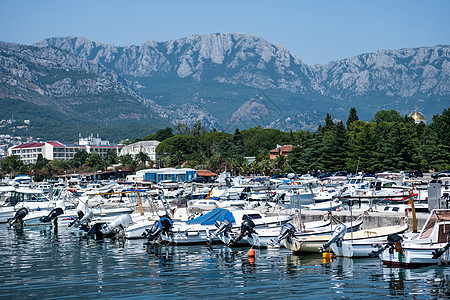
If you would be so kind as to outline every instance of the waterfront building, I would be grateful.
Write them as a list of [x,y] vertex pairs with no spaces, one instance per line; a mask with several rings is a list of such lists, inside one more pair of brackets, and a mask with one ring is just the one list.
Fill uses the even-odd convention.
[[270,150],[270,158],[271,160],[274,159],[279,156],[288,156],[292,151],[293,146],[291,145],[282,145],[284,146],[277,145],[277,148]]
[[156,161],[157,157],[156,152],[156,148],[160,143],[161,142],[155,140],[152,140],[148,141],[142,141],[138,142],[125,146],[121,149],[120,155],[123,155],[130,154],[135,158],[139,152],[142,152],[147,154],[152,161]]
[[119,154],[121,146],[117,145],[110,145],[109,141],[103,140],[99,138],[94,138],[92,135],[87,138],[80,138],[78,144],[68,145],[63,144],[57,141],[41,142],[31,142],[15,146],[8,149],[8,155],[17,155],[26,164],[36,163],[38,155],[41,154],[45,159],[52,160],[67,160],[72,159],[77,151],[85,150],[88,153],[95,152],[104,157],[107,154],[108,150],[112,150]]
[[424,115],[420,112],[418,110],[416,105],[415,108],[415,112],[409,114],[409,118],[410,117],[414,119],[416,124],[423,122],[425,125],[427,121],[427,120]]
[[195,180],[197,177],[197,172],[195,169],[187,168],[176,169],[174,168],[163,168],[159,169],[150,169],[139,171],[136,174],[137,176],[139,172],[144,173],[143,179],[146,181],[157,183],[165,181],[178,182],[189,182]]

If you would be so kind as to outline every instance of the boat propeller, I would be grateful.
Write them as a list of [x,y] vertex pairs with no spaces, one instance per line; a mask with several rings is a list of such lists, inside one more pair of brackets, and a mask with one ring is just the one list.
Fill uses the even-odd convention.
[[41,223],[46,223],[50,222],[54,220],[60,215],[64,213],[62,208],[59,207],[57,208],[52,209],[48,215],[39,219]]
[[220,222],[216,221],[215,225],[217,228],[216,230],[207,237],[207,245],[210,245],[216,237],[223,233],[227,233],[227,232],[231,231],[232,224],[231,223],[228,219],[224,219],[224,220]]
[[285,239],[285,238],[294,236],[296,230],[295,226],[290,223],[287,223],[283,225],[279,234],[275,239],[271,239],[270,242],[270,246],[273,247],[279,246],[280,242]]
[[20,208],[16,213],[13,218],[9,218],[7,221],[8,227],[10,227],[15,224],[23,225],[23,220],[26,216],[28,213],[28,209],[24,207],[22,208]]
[[250,236],[254,233],[255,233],[254,229],[256,225],[255,224],[251,219],[247,219],[241,224],[241,228],[240,233],[236,238],[232,238],[229,243],[228,246],[232,246],[236,244],[245,236]]
[[335,229],[331,237],[326,243],[322,245],[319,249],[320,252],[324,252],[331,244],[335,243],[339,246],[341,246],[342,240],[344,237],[347,231],[347,227],[343,224],[339,224]]
[[169,232],[170,230],[173,226],[173,222],[169,216],[165,215],[161,217],[159,221],[155,221],[155,222],[151,228],[152,229],[146,229],[142,236],[147,237],[148,241],[152,241],[159,237],[162,232]]

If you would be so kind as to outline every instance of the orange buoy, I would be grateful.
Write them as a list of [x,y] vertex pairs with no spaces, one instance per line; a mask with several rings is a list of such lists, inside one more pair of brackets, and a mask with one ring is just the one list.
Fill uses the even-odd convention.
[[255,255],[255,250],[252,248],[250,248],[247,254],[248,257],[254,257]]

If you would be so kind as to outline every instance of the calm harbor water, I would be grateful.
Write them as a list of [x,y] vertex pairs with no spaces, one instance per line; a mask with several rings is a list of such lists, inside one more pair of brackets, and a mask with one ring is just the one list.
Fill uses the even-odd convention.
[[383,267],[378,259],[336,259],[330,263],[323,263],[321,255],[294,256],[287,249],[275,250],[258,250],[254,261],[247,258],[247,248],[230,249],[220,244],[209,249],[205,246],[165,246],[147,245],[142,239],[120,242],[85,239],[67,228],[60,228],[57,233],[50,227],[28,227],[22,232],[6,229],[6,224],[0,224],[0,298],[9,299],[39,298],[43,299],[66,298],[179,298],[210,298],[225,299],[236,298],[293,299],[297,298],[326,299],[387,299],[433,299],[450,297],[450,267],[437,266],[414,269],[392,269]]

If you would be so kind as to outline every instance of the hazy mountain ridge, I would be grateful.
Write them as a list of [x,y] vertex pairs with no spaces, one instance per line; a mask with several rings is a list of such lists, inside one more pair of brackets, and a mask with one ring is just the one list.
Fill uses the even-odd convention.
[[[121,120],[153,122],[163,125],[163,119],[174,124],[179,122],[191,124],[198,119],[211,128],[222,130],[256,125],[271,126],[284,130],[293,129],[311,129],[323,119],[317,112],[331,112],[335,118],[345,118],[351,106],[356,106],[362,117],[367,118],[380,109],[397,109],[402,113],[410,112],[416,103],[430,114],[439,113],[450,104],[450,46],[444,45],[394,50],[382,50],[320,65],[308,66],[284,47],[272,44],[261,38],[237,33],[229,34],[219,34],[192,35],[181,39],[163,42],[148,40],[140,45],[117,46],[99,43],[80,37],[58,37],[44,39],[32,46],[20,45],[0,42],[0,98],[20,99],[42,105],[51,105],[63,112],[69,112],[100,121],[117,122]],[[255,99],[263,91],[267,97],[262,101]]]
[[348,97],[349,92],[353,97],[367,94],[371,92],[381,92],[389,96],[411,97],[415,95],[449,95],[450,91],[450,46],[435,46],[429,47],[414,48],[395,50],[381,50],[374,53],[364,54],[354,57],[338,61],[333,61],[326,65],[318,65],[310,67],[314,70],[316,90],[336,98]]
[[[219,82],[236,84],[238,83],[261,89],[276,88],[283,88],[293,91],[305,91],[307,87],[304,82],[309,72],[309,68],[284,47],[271,44],[262,38],[240,34],[207,34],[205,35],[193,35],[181,39],[159,43],[149,40],[138,46],[131,45],[122,47],[118,47],[96,43],[81,37],[51,38],[41,40],[35,46],[52,46],[109,66],[127,75],[144,77],[149,76],[165,76],[170,75],[182,78],[190,76],[199,81],[212,79]],[[211,77],[209,73],[215,73]]]

